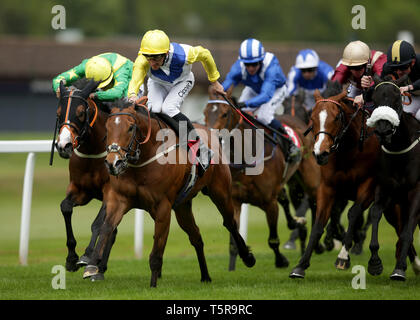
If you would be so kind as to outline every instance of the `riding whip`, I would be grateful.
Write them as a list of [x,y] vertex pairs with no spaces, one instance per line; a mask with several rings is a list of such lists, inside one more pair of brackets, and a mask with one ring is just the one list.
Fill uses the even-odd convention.
[[51,151],[49,165],[52,166],[53,162],[54,152],[55,142],[57,129],[59,120],[57,116],[56,119],[56,121],[53,137],[51,149]]

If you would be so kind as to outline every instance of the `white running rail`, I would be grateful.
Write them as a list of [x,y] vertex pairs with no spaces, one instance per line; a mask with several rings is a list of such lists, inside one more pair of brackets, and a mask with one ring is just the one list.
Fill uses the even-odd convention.
[[[35,154],[41,152],[51,152],[52,140],[7,140],[9,141],[0,140],[0,153],[28,153],[26,164],[24,179],[22,201],[19,254],[19,261],[21,265],[28,265],[28,259],[29,237],[30,227],[31,207],[32,197],[33,181],[35,162]],[[134,249],[136,258],[142,258],[143,242],[143,219],[144,215],[143,210],[137,209],[135,211],[135,240]]]

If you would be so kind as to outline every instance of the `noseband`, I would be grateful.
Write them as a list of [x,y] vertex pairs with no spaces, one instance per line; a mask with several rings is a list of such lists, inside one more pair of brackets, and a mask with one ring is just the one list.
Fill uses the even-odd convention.
[[[65,126],[69,131],[72,137],[72,141],[73,149],[77,149],[85,138],[89,127],[93,127],[94,124],[97,118],[98,112],[98,108],[95,102],[91,99],[86,99],[80,96],[74,94],[75,90],[71,90],[69,94],[62,97],[63,98],[68,98],[65,118],[63,123],[59,126],[59,130],[60,134]],[[83,105],[86,107],[85,112],[85,120],[81,129],[72,123],[69,118],[71,102],[73,98],[79,99],[83,101]],[[94,110],[94,116],[91,122],[89,118],[90,105]],[[73,128],[76,132],[78,136],[75,137],[70,128]]]
[[[125,115],[132,117],[134,119],[133,132],[127,147],[122,147],[116,143],[111,143],[113,144],[107,146],[107,153],[118,153],[122,157],[123,161],[127,161],[136,162],[139,160],[141,151],[140,148],[141,145],[146,143],[149,141],[151,134],[151,120],[150,113],[148,109],[145,105],[139,105],[146,109],[148,113],[148,132],[145,138],[142,142],[137,139],[137,130],[141,133],[140,128],[137,124],[137,118],[134,114],[127,112],[119,112],[110,114],[109,117],[110,118],[114,116]],[[125,151],[125,155],[120,154],[120,150]],[[134,150],[134,142],[136,142],[136,146]]]

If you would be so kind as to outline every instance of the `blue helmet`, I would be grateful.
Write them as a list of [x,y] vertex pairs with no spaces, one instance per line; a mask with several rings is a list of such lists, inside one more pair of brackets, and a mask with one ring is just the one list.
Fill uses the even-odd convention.
[[313,68],[318,67],[319,63],[319,58],[317,54],[314,50],[310,49],[304,49],[299,52],[296,58],[295,67],[299,69]]
[[263,60],[265,56],[265,51],[260,41],[257,40],[252,38],[250,38],[243,41],[240,46],[239,53],[239,58],[242,62],[247,63],[253,63],[258,62]]

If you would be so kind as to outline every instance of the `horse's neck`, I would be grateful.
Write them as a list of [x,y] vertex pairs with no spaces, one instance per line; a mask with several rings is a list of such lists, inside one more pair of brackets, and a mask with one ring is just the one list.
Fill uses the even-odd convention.
[[391,140],[391,144],[399,148],[399,149],[403,149],[409,146],[414,140],[420,136],[420,122],[415,118],[411,114],[403,112],[400,118],[400,123],[396,130],[395,134],[393,135]]
[[88,126],[88,130],[89,130],[86,134],[86,141],[79,146],[79,151],[89,154],[100,154],[106,150],[106,130],[105,125],[107,118],[107,114],[101,111],[98,111],[97,117],[95,121],[92,126],[93,127]]

